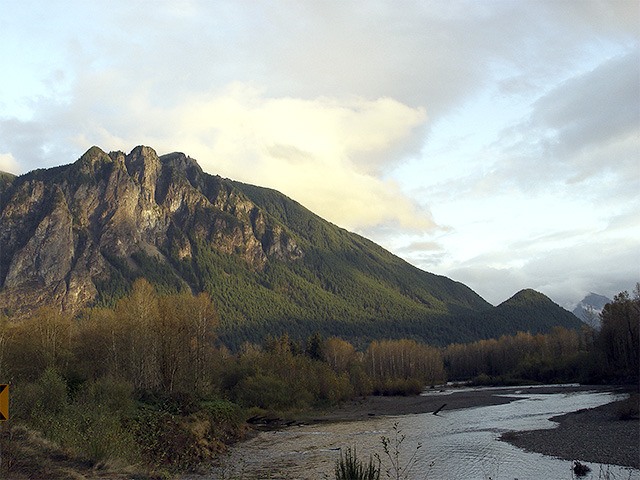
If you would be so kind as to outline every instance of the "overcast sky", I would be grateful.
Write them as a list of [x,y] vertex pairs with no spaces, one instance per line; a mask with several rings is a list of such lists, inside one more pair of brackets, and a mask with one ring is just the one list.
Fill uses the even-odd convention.
[[567,308],[591,292],[612,296],[640,281],[640,3],[636,0],[375,1],[313,0],[270,1],[148,0],[46,1],[0,0],[0,170],[16,173],[73,162],[91,145],[128,152],[139,144],[152,146],[159,154],[181,151],[196,159],[207,172],[279,190],[335,224],[364,235],[424,270],[445,275],[468,285],[494,305],[524,288],[535,288]]

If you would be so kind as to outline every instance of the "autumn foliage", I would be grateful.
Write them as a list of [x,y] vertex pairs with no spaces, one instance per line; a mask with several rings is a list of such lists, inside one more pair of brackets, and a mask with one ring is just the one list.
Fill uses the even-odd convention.
[[[40,308],[29,318],[16,321],[0,315],[0,381],[12,384],[12,421],[60,446],[64,450],[92,462],[124,461],[148,465],[152,468],[187,469],[213,458],[243,432],[245,419],[252,415],[293,412],[315,407],[326,407],[363,395],[417,394],[428,386],[451,380],[473,380],[478,383],[585,382],[638,382],[639,361],[640,289],[632,298],[624,291],[602,311],[602,331],[557,328],[548,334],[525,333],[439,348],[410,339],[376,340],[360,348],[339,337],[324,338],[318,334],[302,340],[285,335],[268,337],[262,344],[245,343],[235,352],[230,351],[217,340],[219,318],[214,304],[206,294],[170,293],[161,295],[145,280],[136,280],[129,293],[111,308],[95,307],[74,318],[51,308]],[[0,439],[10,458],[16,447],[0,434]],[[45,470],[35,470],[27,475],[45,475]]]

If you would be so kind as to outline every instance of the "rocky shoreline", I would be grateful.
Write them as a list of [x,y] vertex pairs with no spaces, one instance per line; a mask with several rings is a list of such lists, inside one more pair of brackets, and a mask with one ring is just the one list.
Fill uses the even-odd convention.
[[583,410],[551,418],[551,420],[559,424],[557,428],[520,432],[511,432],[503,435],[501,439],[523,449],[567,460],[620,465],[640,469],[640,423],[637,417],[624,420],[619,419],[618,411],[624,400],[604,405],[596,408]]

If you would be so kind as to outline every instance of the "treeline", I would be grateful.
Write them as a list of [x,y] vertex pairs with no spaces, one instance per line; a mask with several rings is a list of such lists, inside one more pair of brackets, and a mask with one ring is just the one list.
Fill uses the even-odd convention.
[[[260,345],[245,342],[235,353],[228,350],[217,339],[220,320],[212,300],[205,294],[159,293],[144,279],[135,280],[130,292],[110,307],[91,308],[76,318],[43,307],[30,318],[19,322],[0,317],[0,382],[11,384],[12,421],[42,435],[90,464],[103,464],[115,460],[146,465],[151,469],[189,469],[216,456],[228,441],[242,436],[246,418],[334,405],[342,401],[365,395],[416,394],[428,386],[451,380],[473,380],[477,383],[575,382],[638,382],[638,341],[640,318],[640,287],[632,299],[625,291],[603,310],[600,332],[585,328],[581,331],[558,328],[548,334],[523,333],[440,348],[407,339],[373,341],[363,347],[340,338],[315,334],[301,341],[285,335],[270,336]],[[3,429],[0,442],[14,472],[27,470],[27,477],[52,476],[15,442],[15,430]]]
[[613,301],[605,306],[601,315],[601,329],[597,338],[597,351],[599,355],[598,359],[601,364],[605,374],[609,378],[617,378],[637,383],[640,372],[640,349],[639,345],[640,329],[640,283],[636,283],[633,298],[625,291],[615,296]]
[[444,359],[448,375],[450,380],[466,380],[471,379],[477,384],[490,383],[521,383],[525,381],[547,383],[574,382],[590,382],[598,379],[598,366],[593,351],[595,337],[593,331],[585,327],[582,331],[555,328],[550,334],[533,334],[520,332],[514,336],[503,336],[498,339],[488,339],[466,344],[453,344],[444,349]]
[[450,380],[464,380],[473,379],[477,383],[520,383],[529,381],[548,383],[569,382],[592,383],[620,383],[638,384],[640,369],[640,284],[636,284],[633,298],[626,291],[616,295],[613,301],[605,306],[601,315],[601,327],[598,332],[585,325],[580,331],[556,328],[549,334],[533,334],[520,332],[516,335],[478,341],[471,343],[450,345],[443,350],[445,369]]
[[185,293],[159,294],[145,279],[136,280],[130,292],[111,307],[95,307],[75,318],[50,308],[41,308],[28,319],[16,321],[0,317],[0,381],[11,384],[11,425],[24,425],[29,434],[17,435],[15,429],[3,429],[0,439],[2,451],[11,461],[0,467],[35,478],[53,477],[44,460],[41,466],[30,452],[34,445],[23,445],[17,438],[32,439],[39,434],[86,463],[99,465],[115,461],[147,465],[152,469],[189,469],[215,457],[224,448],[223,443],[243,435],[246,417],[332,405],[357,396],[373,394],[419,393],[426,385],[445,381],[441,350],[410,340],[378,341],[361,352],[345,340],[314,335],[303,341],[295,341],[284,335],[269,338],[261,345],[246,343],[234,354],[216,341],[219,319],[216,309],[207,294],[195,296]]

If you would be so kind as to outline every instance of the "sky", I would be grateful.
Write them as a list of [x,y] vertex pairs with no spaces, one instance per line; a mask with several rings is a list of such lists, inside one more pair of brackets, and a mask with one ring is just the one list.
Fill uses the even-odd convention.
[[159,154],[181,151],[192,157],[209,173],[279,190],[331,222],[365,236],[422,269],[463,282],[493,304],[499,304],[523,288],[534,288],[569,309],[590,292],[611,296],[640,282],[640,3],[636,0],[366,0],[217,1],[205,0],[130,0],[60,1],[0,0],[0,170],[21,174],[34,169],[72,163],[91,146],[128,152],[138,145],[152,146]]

